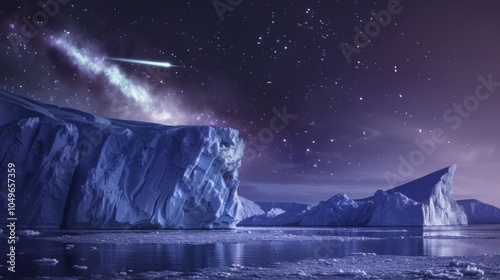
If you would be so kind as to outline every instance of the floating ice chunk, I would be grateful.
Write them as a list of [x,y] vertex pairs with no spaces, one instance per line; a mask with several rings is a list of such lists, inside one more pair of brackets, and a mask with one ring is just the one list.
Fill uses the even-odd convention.
[[350,256],[366,256],[366,253],[360,252],[357,252],[353,253],[349,253]]
[[41,235],[41,233],[37,231],[29,230],[22,230],[18,232],[18,235],[23,236],[36,236]]
[[467,276],[473,276],[484,275],[484,271],[480,269],[475,266],[471,265],[470,264],[467,268],[460,270],[460,272]]
[[33,260],[34,263],[42,265],[56,265],[58,262],[58,260],[54,258],[40,258],[42,259],[37,259]]
[[337,269],[339,270],[334,270],[332,275],[339,276],[365,276],[367,275],[366,271],[358,269],[351,270],[347,270]]
[[78,270],[87,270],[88,268],[87,266],[73,265],[72,268]]
[[66,244],[65,248],[68,250],[73,249],[75,245],[73,244]]
[[449,265],[451,267],[460,267],[475,266],[476,264],[471,262],[465,261],[455,260],[455,259],[451,261]]

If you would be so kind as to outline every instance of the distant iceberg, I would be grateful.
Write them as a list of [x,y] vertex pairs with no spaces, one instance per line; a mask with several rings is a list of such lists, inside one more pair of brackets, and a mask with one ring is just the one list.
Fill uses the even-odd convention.
[[461,200],[457,201],[459,205],[463,208],[467,216],[469,224],[477,224],[496,223],[500,223],[500,209],[494,206],[487,204],[475,199],[470,199],[466,200]]
[[465,212],[457,203],[453,195],[453,177],[456,170],[456,164],[416,180],[387,191],[378,190],[374,196],[363,199],[354,200],[343,194],[338,194],[307,210],[297,211],[292,210],[280,215],[271,217],[264,215],[260,215],[248,218],[238,225],[289,225],[312,226],[426,226],[449,225],[460,225],[467,224],[467,217]]

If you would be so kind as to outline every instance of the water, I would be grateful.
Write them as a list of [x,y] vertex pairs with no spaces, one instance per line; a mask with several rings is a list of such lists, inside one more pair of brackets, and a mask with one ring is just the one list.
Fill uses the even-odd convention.
[[[481,254],[498,254],[500,246],[500,225],[470,225],[423,228],[414,227],[406,228],[240,228],[228,231],[50,231],[42,231],[40,236],[20,236],[16,251],[16,276],[82,276],[94,274],[117,275],[121,272],[132,272],[160,271],[164,270],[190,272],[209,267],[230,266],[236,264],[247,266],[265,266],[278,262],[293,262],[307,259],[340,258],[354,254],[369,253],[380,255],[415,256],[473,256]],[[57,265],[40,265],[32,261],[40,258],[53,258],[58,260]],[[8,249],[6,239],[2,237],[0,247],[3,256]],[[6,269],[7,265],[2,261],[2,275],[8,276]],[[88,270],[76,270],[75,265],[86,266]],[[66,248],[67,244],[75,245],[72,249]]]

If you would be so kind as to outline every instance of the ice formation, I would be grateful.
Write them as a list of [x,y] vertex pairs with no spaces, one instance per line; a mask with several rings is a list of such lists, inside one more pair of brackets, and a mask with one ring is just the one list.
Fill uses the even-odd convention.
[[467,216],[469,224],[474,224],[495,223],[500,223],[500,209],[494,206],[487,204],[475,199],[469,199],[467,200],[459,200],[458,203],[463,209]]
[[300,225],[313,226],[362,226],[367,224],[373,211],[373,201],[359,203],[351,199],[346,194],[338,194],[325,201],[321,202],[306,213]]
[[[243,143],[236,130],[228,128],[201,126],[185,126],[173,127],[156,124],[100,118],[80,111],[43,104],[4,92],[0,92],[0,178],[7,178],[7,163],[15,163],[17,181],[16,196],[23,199],[16,200],[16,212],[19,227],[80,228],[231,228],[235,226],[239,202],[237,194],[239,168],[243,152]],[[0,192],[0,208],[7,209],[7,193],[4,187]],[[5,221],[5,213],[0,220]]]
[[265,214],[265,213],[261,208],[261,207],[254,202],[243,197],[239,196],[239,200],[241,204],[239,205],[240,209],[239,214],[240,215],[238,220],[240,220],[240,221],[253,216],[256,216]]
[[298,203],[288,202],[255,202],[256,206],[257,204],[263,212],[262,214],[247,217],[237,224],[240,226],[256,226],[254,225],[264,226],[268,225],[273,226],[295,226],[299,225],[303,218],[303,216],[311,207],[311,205]]
[[[433,226],[434,225],[456,225],[467,224],[467,217],[462,208],[457,203],[453,194],[453,179],[457,166],[453,165],[403,185],[387,191],[388,194],[400,193],[410,199],[420,204],[423,212],[423,220],[415,225]],[[411,211],[405,214],[410,214]],[[383,223],[379,225],[385,225]]]
[[354,200],[343,194],[338,194],[325,201],[321,202],[317,205],[301,212],[297,211],[290,211],[277,216],[261,215],[248,218],[238,225],[292,225],[315,226],[420,226],[453,225],[467,224],[467,217],[463,210],[456,202],[453,195],[453,178],[457,165],[453,165],[416,180],[387,191],[378,190],[374,196],[363,199]]

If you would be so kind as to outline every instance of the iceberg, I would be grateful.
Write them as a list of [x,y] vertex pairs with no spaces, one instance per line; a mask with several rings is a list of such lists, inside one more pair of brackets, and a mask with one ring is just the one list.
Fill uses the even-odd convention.
[[239,204],[240,209],[238,213],[239,213],[239,217],[238,219],[239,221],[244,220],[250,217],[261,215],[265,214],[265,213],[259,205],[252,201],[241,196],[239,196],[240,206]]
[[[234,228],[237,221],[240,202],[237,195],[238,173],[243,153],[243,141],[239,138],[238,131],[230,128],[203,126],[172,126],[132,121],[106,119],[75,110],[44,104],[22,97],[0,91],[0,178],[7,178],[7,164],[14,163],[16,168],[16,212],[19,227],[38,228],[86,228],[105,229],[128,228]],[[5,188],[0,191],[0,208],[7,209],[7,192]],[[6,215],[4,210],[0,217],[5,224]]]
[[[286,211],[279,215],[272,215],[268,211],[267,214],[250,217],[237,224],[248,226],[267,225],[278,226],[289,225],[312,226],[423,226],[456,225],[467,224],[467,218],[466,214],[456,201],[453,194],[453,178],[457,165],[453,165],[398,187],[386,191],[378,190],[375,195],[367,198],[353,200],[345,194],[338,194],[325,201],[321,201],[318,205],[299,211]],[[267,203],[271,205],[278,205],[275,203]],[[268,210],[263,207],[264,212]]]
[[417,202],[398,192],[390,193],[380,190],[375,193],[374,200],[375,208],[368,223],[369,226],[407,226],[422,225],[423,215],[422,206]]
[[423,212],[423,220],[415,225],[431,226],[446,225],[462,225],[467,224],[467,217],[464,211],[457,203],[453,194],[453,178],[457,168],[456,164],[445,168],[403,185],[387,191],[388,194],[400,193],[412,200],[420,204]]
[[467,216],[468,222],[470,224],[479,224],[496,223],[500,223],[500,209],[494,206],[487,204],[475,199],[469,199],[465,200],[460,200],[456,202],[462,207]]
[[306,226],[363,226],[367,224],[371,216],[374,205],[372,201],[361,202],[357,202],[351,199],[345,194],[338,194],[325,201],[321,202],[305,214],[303,219],[300,224]]
[[247,217],[237,224],[239,226],[298,226],[302,220],[304,215],[311,207],[311,205],[299,203],[289,202],[255,202],[256,206],[257,204],[263,212],[262,214]]

